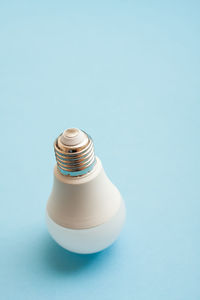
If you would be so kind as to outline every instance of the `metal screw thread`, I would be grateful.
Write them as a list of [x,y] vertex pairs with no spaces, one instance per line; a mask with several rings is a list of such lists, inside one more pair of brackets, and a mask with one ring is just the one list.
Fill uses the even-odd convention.
[[54,148],[56,160],[57,162],[57,166],[59,170],[63,175],[74,176],[80,176],[84,175],[92,170],[96,162],[96,159],[94,151],[94,147],[92,139],[87,133],[83,132],[84,134],[84,140],[80,143],[76,145],[71,146],[67,145],[62,142],[62,134],[57,138],[54,144]]

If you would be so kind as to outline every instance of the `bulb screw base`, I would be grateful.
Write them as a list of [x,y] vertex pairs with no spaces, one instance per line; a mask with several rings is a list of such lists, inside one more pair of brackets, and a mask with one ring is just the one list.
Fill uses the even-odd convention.
[[57,164],[58,169],[63,175],[70,176],[81,176],[86,174],[91,171],[94,167],[96,163],[96,159],[94,151],[94,147],[92,139],[88,134],[80,130],[75,128],[71,128],[64,131],[56,140],[54,144],[54,148]]

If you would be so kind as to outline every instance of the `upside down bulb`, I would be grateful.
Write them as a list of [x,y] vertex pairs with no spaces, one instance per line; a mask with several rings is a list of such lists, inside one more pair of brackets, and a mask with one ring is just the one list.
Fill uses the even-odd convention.
[[111,182],[106,175],[99,158],[95,156],[93,142],[90,136],[85,132],[75,128],[71,128],[64,131],[56,140],[54,144],[56,163],[54,170],[54,181],[52,191],[48,200],[46,214],[46,219],[48,230],[50,234],[56,242],[66,249],[73,252],[86,254],[100,251],[111,245],[117,238],[123,225],[125,218],[125,207],[124,202],[117,188]]

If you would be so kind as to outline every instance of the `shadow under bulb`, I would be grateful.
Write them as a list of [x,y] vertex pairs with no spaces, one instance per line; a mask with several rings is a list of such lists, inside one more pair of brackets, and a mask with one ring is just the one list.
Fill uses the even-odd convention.
[[112,244],[119,235],[125,219],[125,207],[124,202],[117,188],[111,182],[106,175],[99,158],[95,156],[93,142],[90,136],[84,132],[76,128],[72,128],[64,131],[56,140],[54,144],[55,154],[57,163],[54,169],[54,182],[52,191],[47,204],[46,220],[49,233],[57,243],[66,249],[73,252],[85,254],[99,252]]

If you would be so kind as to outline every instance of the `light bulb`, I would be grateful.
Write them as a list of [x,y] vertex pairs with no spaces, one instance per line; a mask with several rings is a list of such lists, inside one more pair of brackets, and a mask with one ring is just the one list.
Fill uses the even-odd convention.
[[52,191],[47,204],[46,220],[48,229],[50,234],[56,242],[66,249],[73,252],[86,254],[98,252],[109,246],[115,241],[119,234],[125,219],[125,207],[124,202],[117,188],[111,182],[106,175],[99,158],[95,156],[93,142],[90,136],[83,131],[75,128],[71,128],[64,131],[56,140],[54,144],[55,155],[57,163],[54,169],[54,182]]

